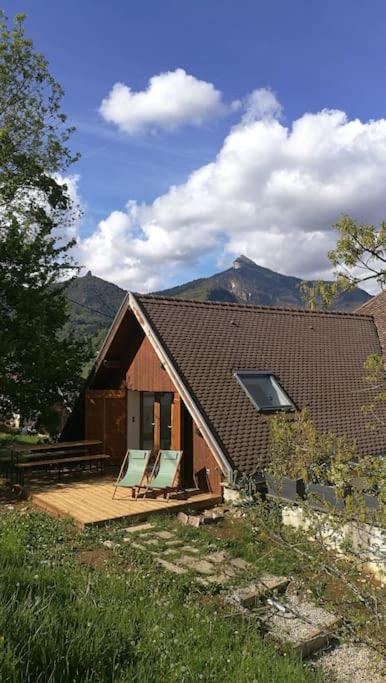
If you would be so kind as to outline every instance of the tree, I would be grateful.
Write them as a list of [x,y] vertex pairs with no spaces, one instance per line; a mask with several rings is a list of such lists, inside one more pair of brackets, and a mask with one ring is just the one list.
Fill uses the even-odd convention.
[[381,222],[379,227],[371,224],[360,224],[345,214],[334,226],[338,233],[338,238],[335,248],[328,252],[327,256],[335,270],[334,274],[335,278],[333,282],[318,281],[311,285],[302,282],[302,291],[307,304],[312,309],[322,306],[328,306],[336,296],[344,292],[350,291],[365,282],[374,281],[382,288],[386,283],[386,222]]
[[0,12],[0,341],[0,413],[2,417],[16,411],[26,418],[47,411],[58,402],[64,403],[77,390],[82,367],[90,353],[88,344],[65,331],[68,316],[63,281],[76,271],[77,267],[70,253],[75,241],[69,237],[79,212],[62,177],[78,157],[72,153],[67,145],[73,129],[66,126],[66,117],[61,111],[62,89],[49,72],[47,60],[34,50],[32,42],[24,34],[24,15],[18,15],[11,29],[4,13]]

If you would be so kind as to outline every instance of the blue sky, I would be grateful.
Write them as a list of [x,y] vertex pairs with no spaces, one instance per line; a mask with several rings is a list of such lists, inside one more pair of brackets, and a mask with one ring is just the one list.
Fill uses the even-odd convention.
[[[126,287],[148,289],[201,276],[229,264],[239,248],[266,266],[300,276],[328,275],[324,252],[332,243],[330,224],[344,211],[364,220],[386,218],[383,206],[386,155],[378,157],[386,139],[385,118],[386,6],[383,0],[313,0],[239,1],[224,0],[113,2],[82,0],[50,3],[45,0],[18,0],[0,3],[10,17],[18,11],[27,12],[26,32],[48,59],[53,73],[66,91],[63,107],[77,131],[72,144],[83,155],[73,172],[79,175],[77,190],[86,212],[79,230],[81,242],[80,259],[96,273]],[[104,120],[98,108],[118,81],[136,92],[147,91],[149,79],[178,69],[214,87],[221,100],[199,123],[192,123],[186,113],[177,125],[155,124],[127,133],[116,122]],[[280,104],[262,112],[259,104],[245,124],[249,93],[263,89],[272,90]],[[217,179],[200,180],[200,191],[188,184],[190,174],[214,162]],[[316,118],[309,129],[305,113],[318,114],[326,109],[346,112],[346,121]],[[223,158],[220,169],[217,154],[224,152],[224,139],[238,146],[236,165]],[[339,169],[336,186],[341,194],[332,200],[326,167]],[[290,140],[293,121],[303,121],[303,131],[296,140]],[[136,201],[135,217],[127,218],[127,200]],[[218,182],[229,181],[229,197],[222,197]],[[362,127],[353,134],[346,123],[358,119]],[[181,189],[177,202],[168,189],[174,184]],[[266,152],[264,173],[255,171]],[[287,140],[279,145],[274,141],[287,130]],[[108,252],[115,234],[119,247]],[[262,192],[262,186],[269,187],[269,200]],[[106,224],[102,235],[98,223],[112,220]],[[367,168],[363,182],[358,169]],[[346,190],[353,169],[353,186]],[[329,138],[331,148],[320,150]],[[253,158],[240,151],[248,147]],[[158,210],[157,198],[161,198],[162,212]],[[264,151],[268,140],[270,153]],[[372,119],[379,124],[370,128]],[[364,194],[358,198],[358,186]]]

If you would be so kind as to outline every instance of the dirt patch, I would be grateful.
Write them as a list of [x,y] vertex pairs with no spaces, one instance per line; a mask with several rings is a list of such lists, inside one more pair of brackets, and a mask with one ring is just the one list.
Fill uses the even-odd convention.
[[240,540],[240,526],[233,519],[226,518],[217,525],[209,525],[204,527],[207,534],[212,537],[219,540]]
[[108,549],[97,549],[93,550],[88,550],[80,551],[76,556],[77,561],[84,565],[88,566],[95,569],[105,569],[108,564],[112,561],[114,556],[112,551]]

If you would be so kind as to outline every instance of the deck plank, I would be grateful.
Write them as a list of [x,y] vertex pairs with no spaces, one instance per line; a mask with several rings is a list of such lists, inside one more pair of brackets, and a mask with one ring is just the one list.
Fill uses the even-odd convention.
[[142,519],[151,514],[167,511],[175,512],[188,508],[200,508],[209,507],[221,501],[219,496],[204,492],[192,495],[184,499],[171,498],[168,503],[162,497],[133,500],[129,495],[125,498],[123,493],[119,491],[116,498],[112,500],[113,488],[113,480],[110,476],[102,477],[91,477],[87,479],[78,481],[56,482],[42,484],[31,482],[30,501],[38,508],[55,516],[70,516],[80,528],[90,525],[103,523],[113,520],[133,517]]

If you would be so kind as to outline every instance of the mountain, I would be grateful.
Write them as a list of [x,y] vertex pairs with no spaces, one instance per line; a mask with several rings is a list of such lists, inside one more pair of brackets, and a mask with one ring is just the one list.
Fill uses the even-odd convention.
[[65,291],[70,309],[70,326],[83,336],[94,337],[96,342],[102,341],[103,337],[110,326],[121,303],[126,293],[122,288],[93,275],[90,271],[84,276],[75,278],[69,281]]
[[[259,265],[245,256],[239,256],[229,269],[206,278],[202,278],[155,293],[159,295],[200,300],[222,301],[294,308],[303,308],[304,304],[299,288],[302,279],[280,274]],[[121,303],[126,292],[117,286],[93,275],[89,271],[86,276],[75,278],[69,282],[66,291],[71,311],[70,325],[82,335],[91,336],[99,343],[110,325]],[[372,297],[360,288],[340,296],[332,308],[336,310],[347,311],[354,310]]]
[[[304,308],[304,304],[299,287],[302,280],[296,277],[283,275],[261,266],[245,256],[241,255],[233,263],[229,269],[209,277],[195,280],[170,289],[157,292],[161,295],[179,298],[190,298],[198,300],[212,300],[294,308]],[[335,310],[346,311],[354,310],[371,298],[364,290],[358,289],[340,296],[331,308]]]

